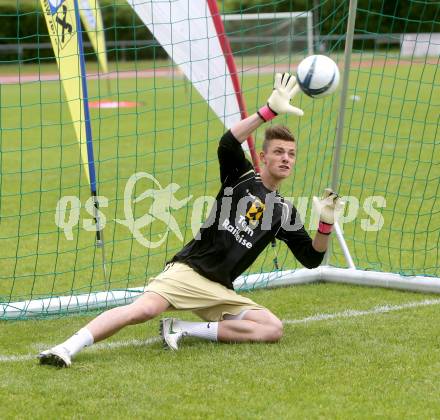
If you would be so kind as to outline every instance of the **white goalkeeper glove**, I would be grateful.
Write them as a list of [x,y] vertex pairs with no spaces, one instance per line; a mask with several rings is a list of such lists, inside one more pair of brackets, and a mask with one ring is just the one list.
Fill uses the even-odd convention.
[[303,116],[304,112],[299,108],[290,105],[290,101],[300,89],[296,84],[296,77],[288,73],[277,73],[275,76],[274,89],[265,106],[258,110],[258,114],[262,120],[266,122],[271,120],[279,114],[291,114],[299,116]]
[[331,233],[334,223],[337,222],[343,211],[345,204],[341,199],[337,193],[332,191],[330,188],[325,188],[323,196],[321,199],[315,196],[313,198],[313,205],[315,212],[319,214],[319,223],[318,232],[322,234],[328,235]]

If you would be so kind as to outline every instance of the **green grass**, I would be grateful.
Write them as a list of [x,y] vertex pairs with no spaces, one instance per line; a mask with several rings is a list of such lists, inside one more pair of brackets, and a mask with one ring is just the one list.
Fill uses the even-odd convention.
[[[163,350],[159,342],[144,346],[134,345],[117,348],[87,349],[78,356],[71,369],[58,370],[47,366],[38,366],[36,360],[0,363],[2,418],[179,418],[397,418],[434,418],[439,412],[439,346],[433,337],[437,336],[437,305],[362,316],[286,325],[283,339],[278,344],[253,344],[227,345],[187,339],[176,354]],[[248,293],[252,299],[270,308],[283,320],[302,319],[311,315],[340,313],[348,309],[368,311],[385,304],[396,305],[424,300],[430,296],[377,289],[324,284]],[[88,321],[89,317],[70,317],[49,321],[2,322],[0,330],[0,356],[36,354],[43,347],[59,342],[80,328]],[[106,342],[111,343],[157,337],[158,322],[154,320],[146,324],[125,329]]]

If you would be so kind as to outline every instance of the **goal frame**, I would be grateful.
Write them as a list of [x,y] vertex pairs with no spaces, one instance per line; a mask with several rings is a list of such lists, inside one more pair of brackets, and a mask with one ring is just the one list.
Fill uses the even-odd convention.
[[268,13],[255,13],[233,14],[226,14],[222,15],[222,21],[234,21],[257,20],[289,19],[306,18],[307,38],[307,51],[310,56],[314,53],[314,45],[313,22],[313,13],[310,11],[302,11],[300,12],[290,12]]

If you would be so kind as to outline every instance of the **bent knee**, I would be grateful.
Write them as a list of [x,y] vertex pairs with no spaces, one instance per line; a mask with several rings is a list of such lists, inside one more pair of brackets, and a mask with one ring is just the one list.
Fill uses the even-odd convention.
[[276,342],[278,341],[282,338],[283,334],[283,325],[281,321],[277,319],[276,322],[274,319],[267,327],[267,331],[266,340],[264,341],[272,342]]

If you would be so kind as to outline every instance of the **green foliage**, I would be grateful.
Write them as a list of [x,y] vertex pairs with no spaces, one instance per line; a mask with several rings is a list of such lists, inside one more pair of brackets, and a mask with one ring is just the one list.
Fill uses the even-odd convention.
[[[109,2],[101,2],[101,7],[106,41],[110,44],[107,50],[109,60],[116,61],[121,59],[128,60],[152,58],[162,58],[167,55],[154,39],[149,31],[133,11],[126,1],[120,0]],[[39,0],[30,0],[30,1],[5,4],[0,4],[0,18],[4,23],[0,28],[0,44],[15,44],[19,46],[24,43],[31,44],[50,43],[46,25]],[[2,52],[0,59],[7,64],[20,59],[20,62],[31,63],[54,57],[51,48],[46,49],[26,49],[20,53],[20,58],[15,51],[10,53]],[[142,42],[151,41],[148,45],[133,46],[117,45],[122,41]],[[85,52],[93,57],[92,49],[88,48]]]
[[[436,32],[440,31],[440,5],[439,1],[399,0],[392,1],[382,0],[358,0],[358,11],[356,28],[361,31],[377,33]],[[321,22],[320,27],[321,34],[333,33],[332,20],[326,20],[327,17],[332,16],[335,10],[348,10],[348,1],[326,0],[281,0],[268,2],[264,1],[244,0],[227,0],[218,2],[220,8],[226,12],[243,13],[274,12],[299,11],[313,11],[315,15],[315,22]],[[345,24],[337,33],[341,34],[345,33]]]
[[[436,2],[413,0],[409,1],[397,0],[393,2],[382,0],[359,0],[358,5],[356,29],[358,33],[385,33],[440,32],[440,3]],[[104,23],[106,42],[135,41],[151,41],[150,46],[142,45],[136,48],[129,48],[125,46],[113,46],[108,49],[109,60],[160,58],[165,57],[165,53],[127,3],[123,0],[100,0]],[[256,13],[313,10],[315,31],[321,35],[332,34],[344,35],[346,28],[346,20],[348,12],[348,1],[326,0],[283,0],[256,3],[252,0],[226,0],[217,2],[221,13]],[[39,0],[17,0],[0,4],[0,18],[2,22],[0,29],[0,44],[13,44],[50,42],[41,9]],[[33,62],[53,56],[51,50],[25,50],[19,58],[23,61]],[[12,52],[8,54],[3,51],[0,60],[5,61],[18,60],[17,53]],[[355,48],[364,49],[372,49],[373,42],[355,42]],[[341,44],[335,46],[341,49]],[[335,44],[329,43],[330,48]]]

